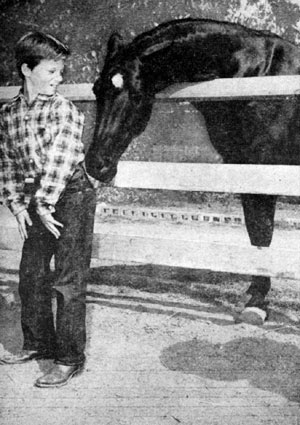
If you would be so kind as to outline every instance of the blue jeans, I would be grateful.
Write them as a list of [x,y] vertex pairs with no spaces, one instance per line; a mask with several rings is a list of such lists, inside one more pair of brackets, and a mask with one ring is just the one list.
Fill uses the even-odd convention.
[[[82,169],[78,168],[56,206],[55,219],[63,224],[64,228],[59,228],[61,235],[58,240],[45,228],[35,210],[34,202],[31,202],[28,209],[33,225],[28,227],[28,237],[24,242],[20,267],[20,275],[19,290],[21,301],[21,322],[24,339],[23,349],[32,350],[53,354],[56,363],[68,365],[75,365],[84,363],[85,358],[86,330],[85,320],[86,316],[86,280],[91,258],[94,217],[96,202],[95,192]],[[55,325],[52,309],[52,296],[55,289],[57,304],[56,323]],[[54,255],[55,262],[54,272],[50,270],[50,262]]]

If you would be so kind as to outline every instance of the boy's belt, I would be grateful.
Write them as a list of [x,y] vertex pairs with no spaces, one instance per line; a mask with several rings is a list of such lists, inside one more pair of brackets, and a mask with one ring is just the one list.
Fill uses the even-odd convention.
[[[72,176],[67,184],[65,189],[78,191],[87,187],[92,187],[92,186],[87,176],[83,163],[79,163],[76,167],[74,172]],[[38,187],[40,182],[40,176],[36,177],[37,178],[29,177],[25,178],[24,191],[25,195],[30,196],[34,194]]]
[[[82,180],[80,179],[87,177],[86,174],[85,169],[82,163],[79,163],[76,167],[74,172],[70,180],[71,181],[77,181],[78,179]],[[26,177],[28,178],[25,178],[25,184],[37,184],[37,183],[39,180],[39,178],[30,177]]]

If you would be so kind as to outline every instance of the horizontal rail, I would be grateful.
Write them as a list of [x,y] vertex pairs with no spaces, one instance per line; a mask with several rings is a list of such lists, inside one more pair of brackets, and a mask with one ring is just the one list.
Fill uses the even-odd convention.
[[[241,244],[233,244],[231,240],[231,233],[224,236],[222,243],[211,240],[197,240],[189,239],[186,233],[184,239],[177,239],[172,228],[165,229],[159,228],[160,236],[153,236],[153,226],[146,232],[134,235],[106,233],[94,234],[93,257],[105,261],[119,262],[119,264],[135,262],[141,264],[154,264],[168,266],[210,270],[215,271],[254,275],[259,275],[296,280],[300,278],[300,242],[297,249],[286,249],[282,247],[258,248],[253,246]],[[206,235],[207,229],[196,229],[201,236]],[[249,239],[245,233],[245,240]]]
[[[81,84],[63,84],[59,86],[59,92],[69,99],[73,101],[95,101],[95,96],[92,90],[93,84],[83,83]],[[21,87],[19,86],[9,86],[5,87],[1,86],[0,89],[0,103],[6,102],[13,97],[17,95]]]
[[[226,272],[256,275],[263,275],[294,280],[300,279],[300,241],[298,232],[276,229],[274,235],[271,246],[267,248],[258,248],[251,245],[245,228],[231,226],[227,227],[212,226],[205,224],[195,227],[166,223],[162,226],[151,223],[133,223],[129,221],[119,221],[113,222],[101,221],[97,219],[94,227],[93,250],[92,256],[95,262],[103,262],[108,261],[121,264],[137,263],[142,264],[152,264],[200,269],[207,269],[220,272]],[[20,253],[22,248],[22,242],[18,230],[16,220],[6,208],[0,206],[0,253],[10,250]]]
[[147,162],[137,161],[120,161],[118,165],[118,171],[114,181],[115,186],[124,188],[159,189],[170,190],[216,192],[245,193],[275,195],[296,196],[300,196],[300,166],[231,164],[215,164],[181,163]]
[[294,96],[300,94],[300,75],[290,75],[288,76],[254,77],[240,78],[235,78],[217,79],[205,82],[197,83],[186,83],[171,86],[157,95],[157,98],[163,100],[198,100],[202,101],[221,100],[227,101],[228,100],[248,99],[259,98],[268,98]]
[[[288,75],[286,76],[251,77],[239,78],[216,79],[211,81],[196,83],[187,83],[174,85],[163,91],[157,94],[156,99],[161,101],[174,100],[197,100],[201,101],[262,98],[273,98],[300,95],[300,75]],[[81,83],[79,84],[64,84],[60,85],[59,90],[63,95],[74,101],[95,101],[95,96],[92,90],[93,84],[87,83]],[[0,87],[0,102],[3,103],[17,94],[21,86],[11,86],[3,87]]]

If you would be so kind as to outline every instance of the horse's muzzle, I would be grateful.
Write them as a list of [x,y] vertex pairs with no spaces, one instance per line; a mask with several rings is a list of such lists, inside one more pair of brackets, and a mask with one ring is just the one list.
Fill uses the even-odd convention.
[[96,164],[91,162],[92,161],[87,161],[86,164],[86,168],[89,175],[90,175],[97,180],[104,183],[109,183],[115,176],[117,172],[117,166],[115,165],[98,167],[100,166]]

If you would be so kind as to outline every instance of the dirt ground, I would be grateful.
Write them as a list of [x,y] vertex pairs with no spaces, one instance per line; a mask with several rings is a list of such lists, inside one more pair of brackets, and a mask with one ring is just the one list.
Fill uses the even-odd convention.
[[[39,361],[24,365],[1,366],[0,384],[1,392],[0,403],[1,425],[14,425],[61,424],[68,425],[162,425],[166,424],[203,425],[252,425],[278,424],[295,425],[300,423],[300,352],[299,291],[297,282],[275,281],[270,296],[272,307],[270,319],[263,327],[235,323],[233,317],[234,306],[242,292],[249,284],[249,277],[150,265],[114,264],[94,265],[90,272],[87,303],[88,307],[87,322],[88,328],[87,361],[84,373],[74,379],[66,386],[59,389],[38,389],[33,386],[34,380],[51,366],[51,361]],[[1,351],[8,350],[14,351],[21,347],[20,308],[17,292],[17,268],[20,254],[16,251],[0,251],[0,303]]]

